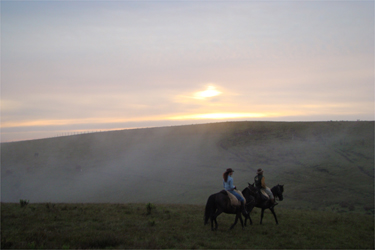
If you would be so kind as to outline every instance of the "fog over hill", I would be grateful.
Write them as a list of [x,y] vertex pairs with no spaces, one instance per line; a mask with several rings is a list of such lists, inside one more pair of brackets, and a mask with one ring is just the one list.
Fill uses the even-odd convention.
[[235,170],[234,177],[235,185],[242,190],[248,182],[252,183],[257,168],[261,167],[265,170],[266,184],[271,187],[279,183],[285,185],[285,200],[281,202],[283,207],[343,210],[373,213],[374,199],[374,122],[231,122],[116,131],[77,135],[63,137],[1,144],[1,202],[18,202],[21,198],[33,202],[69,202],[80,203],[91,202],[98,203],[105,202],[128,203],[141,202],[164,203],[204,204],[209,195],[222,190],[222,174],[228,166]]

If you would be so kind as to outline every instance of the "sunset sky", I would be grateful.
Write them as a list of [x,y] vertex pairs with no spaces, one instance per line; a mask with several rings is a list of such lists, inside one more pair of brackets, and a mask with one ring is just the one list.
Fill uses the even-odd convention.
[[1,1],[1,142],[44,138],[83,132],[145,127],[154,127],[227,121],[317,121],[340,120],[374,120],[374,1],[111,1]]

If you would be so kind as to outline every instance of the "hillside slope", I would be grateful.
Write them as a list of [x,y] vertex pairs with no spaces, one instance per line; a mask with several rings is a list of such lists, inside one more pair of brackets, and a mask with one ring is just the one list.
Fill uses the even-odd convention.
[[235,184],[241,189],[245,188],[248,182],[252,183],[257,168],[261,167],[265,170],[266,184],[271,187],[279,183],[285,185],[285,199],[282,203],[284,207],[296,208],[301,207],[306,208],[364,212],[373,213],[374,195],[374,122],[228,122],[210,124],[128,130],[78,135],[63,137],[1,144],[1,182],[3,202],[17,202],[21,199],[27,199],[33,202],[117,202],[125,203],[136,202],[204,204],[209,195],[222,189],[222,174],[228,166],[235,170],[234,176]]

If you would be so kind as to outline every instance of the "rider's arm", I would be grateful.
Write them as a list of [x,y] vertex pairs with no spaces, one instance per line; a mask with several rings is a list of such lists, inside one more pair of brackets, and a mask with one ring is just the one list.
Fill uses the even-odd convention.
[[266,188],[265,179],[264,175],[261,180],[261,184],[262,188]]
[[231,191],[232,191],[236,188],[235,187],[233,184],[233,178],[228,178],[228,182],[230,190]]

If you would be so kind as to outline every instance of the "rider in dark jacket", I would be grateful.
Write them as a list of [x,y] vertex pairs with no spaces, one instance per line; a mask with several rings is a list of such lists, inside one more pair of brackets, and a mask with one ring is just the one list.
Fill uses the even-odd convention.
[[270,189],[266,186],[265,181],[265,177],[263,176],[263,172],[264,172],[260,167],[257,171],[257,175],[254,179],[255,185],[258,189],[260,192],[260,190],[264,190],[267,194],[268,195],[273,206],[278,205],[276,204],[274,196]]

